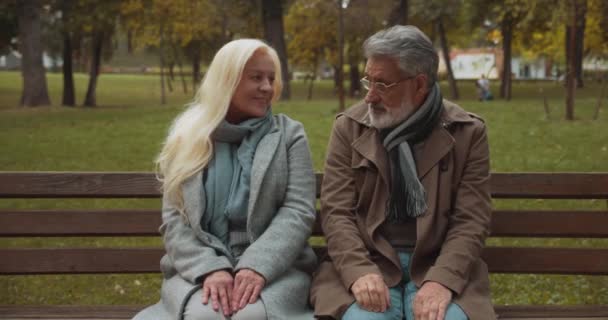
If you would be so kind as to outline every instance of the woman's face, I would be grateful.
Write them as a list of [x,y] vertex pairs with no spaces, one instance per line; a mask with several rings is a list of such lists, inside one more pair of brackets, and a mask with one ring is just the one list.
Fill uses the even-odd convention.
[[239,123],[250,118],[261,117],[265,115],[274,94],[275,66],[272,59],[267,53],[258,50],[252,56],[246,64],[243,71],[242,76],[232,98],[226,118],[229,123]]

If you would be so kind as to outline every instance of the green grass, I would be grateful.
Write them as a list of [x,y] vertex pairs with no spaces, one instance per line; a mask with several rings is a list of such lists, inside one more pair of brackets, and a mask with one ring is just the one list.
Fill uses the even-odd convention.
[[[27,109],[17,108],[21,85],[20,74],[0,71],[0,170],[26,170],[43,171],[66,170],[95,171],[152,171],[153,162],[171,121],[192,97],[192,90],[184,94],[178,81],[174,92],[168,93],[166,106],[160,104],[160,86],[158,77],[137,75],[100,75],[97,93],[98,108],[68,108],[57,106],[61,97],[61,74],[48,74],[49,90],[54,107]],[[457,102],[470,111],[482,115],[488,126],[491,151],[492,170],[498,172],[570,171],[575,172],[608,172],[608,115],[605,110],[597,121],[591,121],[600,85],[588,82],[588,87],[577,92],[576,107],[576,121],[563,121],[564,88],[551,82],[519,82],[514,84],[512,102],[497,100],[482,103],[475,100],[475,91],[471,82],[459,83],[462,99]],[[147,275],[9,276],[0,276],[0,304],[143,304],[155,302],[159,298],[160,274]],[[500,304],[530,303],[535,304],[608,304],[608,276],[491,275],[494,301]],[[285,113],[303,123],[309,137],[315,169],[322,171],[328,137],[338,104],[332,92],[331,82],[326,81],[315,84],[314,101],[305,101],[306,88],[302,82],[292,83],[293,99],[274,106],[272,111]],[[87,200],[65,199],[10,200],[0,199],[0,208],[159,208],[159,200]],[[21,239],[0,239],[0,247],[58,247],[85,246],[106,247],[129,246],[160,246],[159,238],[95,238],[91,239],[45,238]],[[567,200],[524,200],[518,201],[495,201],[495,207],[502,208],[565,208],[608,209],[606,200],[571,201]],[[509,239],[489,239],[490,245],[516,245],[527,246],[541,243],[549,246],[608,247],[608,241],[601,239]],[[76,74],[78,102],[82,102],[88,78],[84,75]],[[546,93],[551,109],[551,120],[545,119],[540,88]]]

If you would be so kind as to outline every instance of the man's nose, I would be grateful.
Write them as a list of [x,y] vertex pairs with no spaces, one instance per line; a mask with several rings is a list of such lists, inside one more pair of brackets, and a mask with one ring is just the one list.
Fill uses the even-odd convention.
[[364,99],[365,102],[368,103],[375,103],[380,102],[381,98],[380,97],[374,88],[375,87],[370,87]]

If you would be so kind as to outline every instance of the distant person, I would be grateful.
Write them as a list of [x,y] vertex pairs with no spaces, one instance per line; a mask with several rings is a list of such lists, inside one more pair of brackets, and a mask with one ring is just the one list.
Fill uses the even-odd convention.
[[476,85],[478,89],[478,96],[480,101],[492,100],[493,96],[490,89],[490,83],[488,79],[486,78],[484,74],[481,74],[480,78],[477,80]]
[[160,302],[140,312],[134,320],[199,320],[222,319],[245,320],[272,319],[313,319],[312,311],[307,304],[312,271],[316,268],[316,256],[307,242],[315,219],[315,179],[306,135],[301,124],[281,114],[273,115],[270,106],[280,95],[282,87],[280,63],[276,51],[258,39],[243,39],[229,42],[217,52],[201,84],[196,100],[174,121],[157,161],[163,192],[162,224],[160,228],[166,252],[160,263],[163,279]]
[[368,90],[365,99],[337,116],[328,145],[321,194],[321,225],[327,241],[327,257],[314,275],[311,296],[316,316],[348,320],[383,320],[396,319],[419,320],[496,320],[491,300],[487,266],[481,257],[485,239],[489,234],[491,212],[489,150],[485,124],[479,117],[444,99],[437,81],[438,55],[429,38],[414,26],[395,26],[376,33],[365,41],[363,49],[367,61],[362,86]]

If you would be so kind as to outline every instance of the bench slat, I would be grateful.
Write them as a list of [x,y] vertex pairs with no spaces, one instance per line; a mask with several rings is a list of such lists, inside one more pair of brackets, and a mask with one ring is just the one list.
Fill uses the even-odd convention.
[[[146,172],[0,172],[0,198],[153,198],[160,197],[159,184],[153,173]],[[535,198],[558,199],[608,199],[608,173],[493,173],[491,179],[492,197],[497,198]],[[321,189],[322,174],[317,173],[317,190]]]
[[[53,274],[76,273],[148,273],[159,272],[159,261],[165,251],[160,248],[66,248],[56,249],[0,249],[0,274]],[[484,250],[483,256],[491,272],[504,273],[530,273],[608,275],[608,249],[559,248],[489,247]],[[326,248],[315,248],[318,255],[322,255]]]
[[[71,306],[62,305],[50,306],[0,306],[0,318],[33,319],[131,319],[137,312],[146,306],[140,305]],[[527,305],[519,306],[495,306],[495,311],[501,320],[505,319],[538,318],[545,318],[550,317],[555,319],[576,317],[578,319],[595,319],[608,317],[608,306],[590,305],[583,306]]]
[[[161,223],[160,210],[139,210],[131,209],[126,210],[0,210],[0,237],[59,236],[159,236],[158,229]],[[578,210],[564,211],[522,210],[523,211],[495,210],[492,217],[492,237],[576,237],[593,238],[608,237],[608,211],[582,211]],[[323,236],[317,220],[313,232],[314,236]]]
[[533,198],[556,199],[608,199],[608,173],[492,173],[491,182],[492,198]]
[[560,210],[523,210],[519,211],[509,210],[496,210],[492,213],[491,236],[496,237],[561,237],[566,238],[570,237],[597,238],[608,237],[608,211]]
[[548,274],[576,274],[599,275],[608,275],[608,249],[570,248],[534,248],[512,247],[487,247],[483,253],[483,259],[487,262],[490,272],[499,273],[525,273]]
[[133,172],[17,172],[0,172],[0,198],[156,198],[160,197],[159,184],[153,173]]
[[159,236],[158,228],[162,224],[160,210],[33,210],[23,211],[7,210],[0,212],[0,237],[61,236],[79,236],[86,237],[109,236]]
[[12,274],[16,275],[35,274],[110,273],[159,273],[159,260],[165,252],[162,248],[68,248],[52,249],[0,249],[0,274]]

